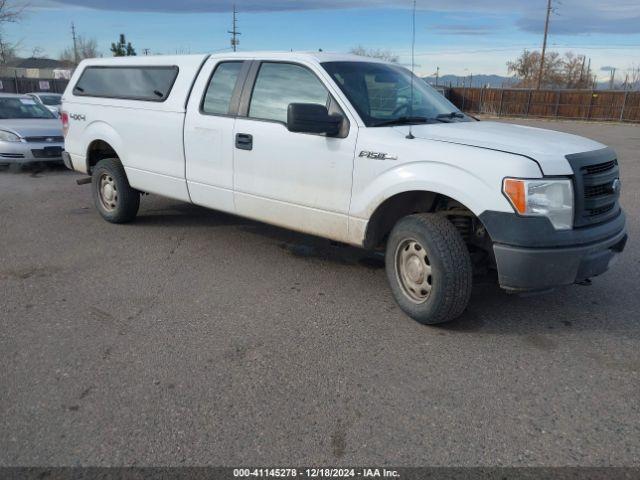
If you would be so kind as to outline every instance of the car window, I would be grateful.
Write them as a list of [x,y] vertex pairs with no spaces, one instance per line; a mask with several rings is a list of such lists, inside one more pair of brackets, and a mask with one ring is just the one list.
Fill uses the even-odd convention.
[[260,68],[252,94],[249,112],[249,116],[253,118],[272,120],[286,122],[288,105],[292,103],[307,103],[327,105],[329,97],[328,91],[316,76],[308,69],[299,65],[280,63],[263,63]]
[[178,74],[178,68],[174,66],[123,67],[91,66],[84,70],[74,88],[74,95],[153,101],[164,101],[168,96]]
[[40,95],[39,97],[41,101],[44,105],[51,106],[57,106],[61,104],[61,96],[53,95]]
[[203,112],[209,114],[228,114],[231,100],[235,87],[243,62],[224,62],[217,66],[212,76],[206,91],[202,108]]
[[0,119],[51,119],[55,117],[49,110],[32,98],[8,97],[0,97]]

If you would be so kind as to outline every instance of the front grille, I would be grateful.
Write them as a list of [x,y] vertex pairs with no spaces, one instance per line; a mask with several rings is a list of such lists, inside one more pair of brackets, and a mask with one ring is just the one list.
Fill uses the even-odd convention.
[[603,164],[592,165],[586,166],[581,169],[588,175],[593,175],[607,171],[615,167],[617,163],[615,159],[611,161],[602,163]]
[[5,158],[13,158],[17,159],[20,158],[24,158],[24,154],[18,153],[0,153],[0,157]]
[[29,136],[24,138],[26,141],[32,143],[64,143],[64,136]]
[[32,149],[31,151],[35,159],[36,158],[58,158],[62,156],[63,149],[60,147],[46,147],[43,149]]
[[584,193],[585,198],[591,198],[609,194],[611,191],[611,187],[608,183],[604,185],[586,186]]
[[587,212],[588,216],[592,217],[601,215],[610,211],[615,207],[615,203],[611,203],[611,204],[605,206],[592,209],[588,209]]
[[574,227],[583,227],[603,222],[617,215],[619,211],[619,189],[614,188],[619,178],[619,169],[615,152],[609,148],[600,150],[578,154],[568,155],[567,159],[571,165],[574,173],[575,207]]

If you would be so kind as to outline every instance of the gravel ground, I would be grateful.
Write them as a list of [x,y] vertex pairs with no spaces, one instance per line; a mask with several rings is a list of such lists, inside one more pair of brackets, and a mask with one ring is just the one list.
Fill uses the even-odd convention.
[[630,241],[618,265],[588,286],[570,286],[542,296],[523,298],[505,294],[488,280],[477,283],[467,313],[454,323],[439,327],[424,327],[405,316],[396,306],[387,287],[382,261],[366,252],[154,196],[144,197],[138,223],[117,227],[101,220],[91,204],[89,186],[75,186],[76,175],[61,168],[0,174],[0,465],[364,465],[640,465],[640,336],[638,326],[640,306],[640,195],[640,126],[590,123],[519,121],[592,137],[616,148],[620,156]]

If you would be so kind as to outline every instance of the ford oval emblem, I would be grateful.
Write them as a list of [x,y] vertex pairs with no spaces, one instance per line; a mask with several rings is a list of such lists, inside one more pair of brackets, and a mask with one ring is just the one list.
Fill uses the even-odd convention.
[[611,187],[612,193],[617,194],[619,194],[621,190],[621,182],[619,178],[616,178],[612,183]]

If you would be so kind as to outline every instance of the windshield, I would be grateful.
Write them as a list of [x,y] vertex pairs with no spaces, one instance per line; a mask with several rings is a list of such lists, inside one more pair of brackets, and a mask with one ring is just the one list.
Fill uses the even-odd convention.
[[[466,117],[450,102],[424,81],[403,67],[381,63],[357,62],[326,62],[322,64],[356,109],[367,127],[387,125],[397,123],[417,123],[431,121],[469,121]],[[411,102],[411,81],[413,75],[413,102]]]
[[48,109],[31,98],[9,97],[0,97],[0,119],[49,119],[56,118]]
[[55,95],[39,95],[39,97],[41,101],[44,105],[53,106],[57,106],[61,104],[61,96]]

